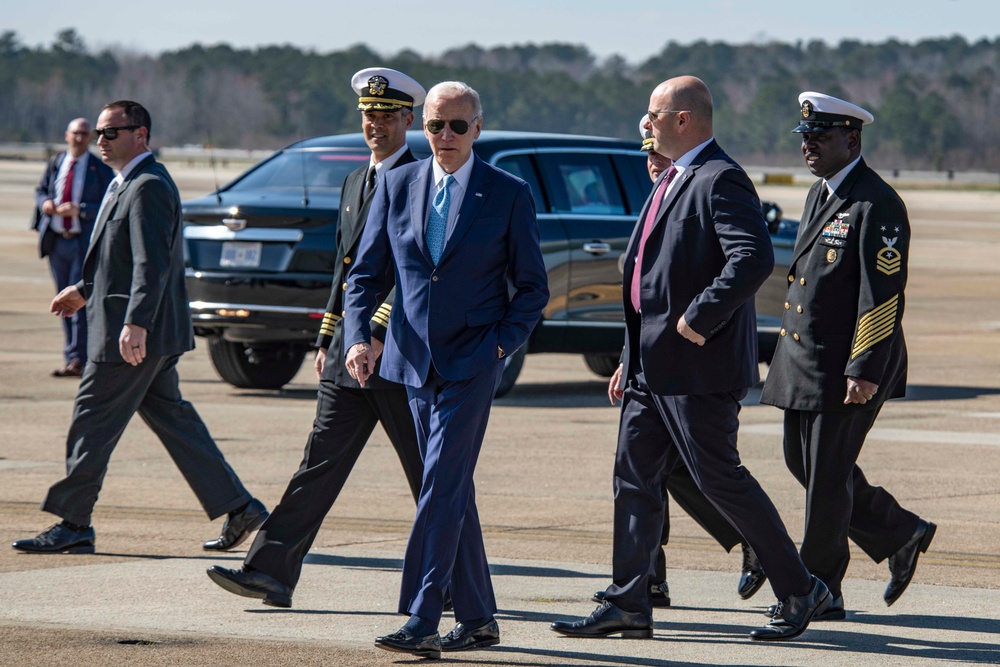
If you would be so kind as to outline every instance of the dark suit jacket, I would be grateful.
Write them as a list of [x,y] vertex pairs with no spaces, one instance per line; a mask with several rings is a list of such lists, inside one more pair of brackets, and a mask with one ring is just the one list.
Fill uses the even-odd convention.
[[[108,185],[114,177],[114,172],[96,155],[89,153],[83,190],[81,194],[79,219],[83,238],[88,239],[92,231],[97,213]],[[47,200],[56,198],[56,181],[59,170],[67,153],[61,152],[50,158],[35,193],[36,207],[35,228],[39,233],[39,254],[43,259],[51,252],[56,236],[50,227],[53,217],[41,213],[42,204]]]
[[[901,324],[903,313],[910,231],[906,209],[896,192],[861,160],[822,207],[815,211],[823,184],[821,179],[811,187],[805,206],[806,215],[800,227],[789,271],[789,287],[782,326],[785,333],[779,340],[760,402],[784,408],[818,411],[874,410],[887,399],[905,395],[907,355]],[[880,385],[874,399],[865,404],[843,405],[847,376],[859,377]]]
[[[759,381],[754,294],[773,269],[773,250],[756,191],[744,171],[713,140],[678,177],[662,205],[645,250],[640,285],[641,318],[631,307],[630,288],[645,214],[653,195],[646,203],[628,247],[623,278],[627,334],[623,364],[628,371],[631,356],[639,354],[650,391],[663,395],[719,393],[750,387]],[[683,314],[689,326],[708,340],[703,347],[695,345],[678,334],[675,327]]]
[[[316,346],[329,350],[322,378],[330,380],[339,386],[360,388],[360,384],[348,374],[345,364],[346,357],[343,342],[343,326],[337,326],[344,314],[344,298],[347,276],[358,256],[358,248],[373,196],[363,196],[365,180],[369,166],[365,165],[348,174],[342,187],[337,232],[337,258],[330,297]],[[386,288],[378,297],[381,304],[371,322],[372,336],[384,342],[394,297],[394,274],[391,268],[386,273]],[[407,149],[393,165],[392,169],[414,162],[417,158]],[[377,366],[371,381],[366,383],[366,388],[382,386],[386,382],[377,376]]]
[[437,267],[432,263],[424,237],[427,221],[428,194],[433,177],[431,158],[391,170],[375,195],[359,250],[359,260],[348,279],[345,348],[370,339],[369,319],[378,304],[378,295],[384,290],[386,270],[395,262],[396,293],[380,373],[386,379],[412,386],[423,386],[431,366],[446,380],[465,380],[496,364],[498,344],[509,355],[525,343],[548,300],[547,276],[540,247],[534,205],[528,184],[474,157],[475,163],[457,220],[447,231],[443,253]]
[[167,170],[149,155],[128,176],[106,204],[94,228],[83,267],[83,280],[76,286],[87,299],[88,333],[88,358],[96,362],[123,362],[118,346],[119,335],[125,323],[147,328],[147,356],[162,356],[180,354],[195,347],[185,282],[179,193]]

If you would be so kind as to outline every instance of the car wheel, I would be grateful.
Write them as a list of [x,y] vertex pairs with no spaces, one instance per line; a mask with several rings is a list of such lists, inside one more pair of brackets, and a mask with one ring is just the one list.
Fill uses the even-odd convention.
[[613,376],[619,365],[619,356],[615,355],[597,354],[588,354],[584,356],[585,362],[589,369],[600,376],[609,378]]
[[226,382],[238,388],[251,389],[279,389],[286,384],[298,373],[305,355],[305,350],[288,344],[269,344],[252,346],[219,338],[209,338],[209,356],[218,375]]
[[500,398],[509,392],[514,386],[523,366],[528,344],[525,344],[512,354],[504,358],[504,369],[500,383],[495,394],[495,398]]

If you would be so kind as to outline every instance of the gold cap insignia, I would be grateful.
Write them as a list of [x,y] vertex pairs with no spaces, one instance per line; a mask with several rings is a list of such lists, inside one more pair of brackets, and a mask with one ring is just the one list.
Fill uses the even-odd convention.
[[368,78],[368,84],[369,94],[379,96],[383,96],[388,86],[388,81],[385,77],[378,75]]
[[802,119],[808,119],[813,113],[814,109],[812,103],[807,100],[802,103],[801,111]]

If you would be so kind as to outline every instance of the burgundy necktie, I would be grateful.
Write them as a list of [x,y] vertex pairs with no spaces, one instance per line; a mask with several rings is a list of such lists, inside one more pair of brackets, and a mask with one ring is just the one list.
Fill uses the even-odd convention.
[[643,257],[644,247],[657,219],[667,189],[678,172],[672,164],[657,188],[651,200],[643,223],[643,227],[639,242],[637,255],[630,288],[631,302],[635,311],[639,313],[640,303],[640,287]]
[[[72,193],[76,159],[70,158],[68,173],[65,180],[61,203],[68,203],[72,202]],[[72,227],[72,216],[65,216],[63,219],[63,232],[69,232]]]

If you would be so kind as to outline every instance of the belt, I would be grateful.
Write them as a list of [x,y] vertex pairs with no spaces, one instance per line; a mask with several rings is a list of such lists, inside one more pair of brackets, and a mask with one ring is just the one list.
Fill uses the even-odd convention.
[[67,232],[58,232],[59,236],[60,236],[64,239],[73,239],[78,237],[82,234],[78,233]]

